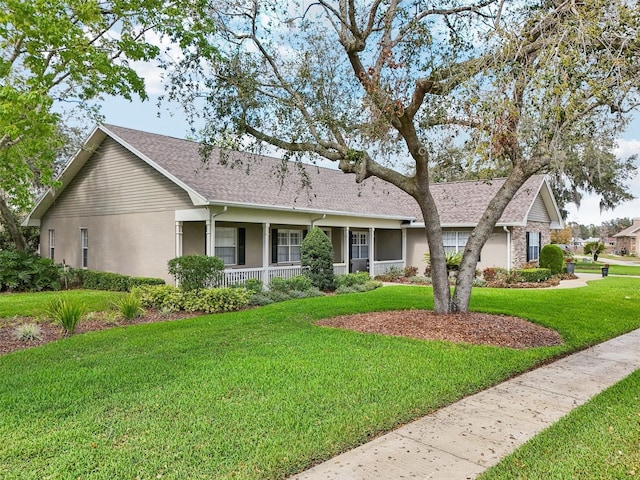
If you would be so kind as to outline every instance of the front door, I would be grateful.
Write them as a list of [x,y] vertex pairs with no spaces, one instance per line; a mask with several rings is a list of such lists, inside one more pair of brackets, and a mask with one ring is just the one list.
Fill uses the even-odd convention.
[[350,234],[350,253],[349,272],[369,272],[369,232],[365,231],[352,231]]

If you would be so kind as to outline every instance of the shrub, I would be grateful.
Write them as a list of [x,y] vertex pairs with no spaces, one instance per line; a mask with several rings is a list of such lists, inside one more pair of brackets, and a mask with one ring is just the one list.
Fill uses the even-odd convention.
[[33,323],[27,323],[16,326],[13,333],[14,334],[14,338],[20,341],[27,341],[40,340],[42,335],[41,327],[37,324]]
[[416,276],[418,272],[418,268],[414,266],[408,266],[404,268],[403,273],[404,277],[409,278]]
[[45,314],[52,319],[54,323],[60,325],[65,331],[67,335],[72,334],[84,313],[84,308],[79,304],[66,299],[61,298],[51,302],[45,307]]
[[552,244],[548,244],[541,248],[539,259],[539,264],[540,268],[545,268],[550,270],[552,275],[560,274],[563,271],[564,257],[562,249],[558,245]]
[[256,306],[262,306],[274,303],[270,296],[266,293],[254,293],[251,297],[250,296],[249,305]]
[[335,289],[333,265],[334,250],[331,241],[323,231],[315,226],[306,236],[301,245],[301,263],[303,267],[304,274],[316,288],[327,291]]
[[359,272],[355,273],[352,273],[341,275],[336,276],[336,283],[337,287],[351,287],[351,286],[363,284],[371,280],[369,273],[365,272]]
[[215,313],[235,311],[239,310],[248,306],[250,295],[246,289],[230,288],[213,288],[197,291],[193,290],[188,292],[182,292],[183,300],[184,310],[189,311],[201,311],[207,313]]
[[419,276],[410,277],[409,282],[413,284],[430,285],[432,284],[432,280],[430,277],[424,276]]
[[382,286],[382,283],[377,281],[368,280],[367,282],[350,285],[342,285],[337,288],[336,293],[338,294],[357,293],[361,293],[373,290],[378,288]]
[[169,260],[168,265],[168,271],[175,279],[180,288],[185,291],[197,291],[202,289],[214,287],[220,284],[223,276],[224,264],[222,260],[216,257],[212,257],[205,255],[188,255]]
[[269,285],[269,290],[284,293],[288,293],[291,291],[303,291],[308,290],[314,287],[311,281],[307,276],[299,275],[288,279],[277,277],[272,278]]
[[488,281],[481,278],[474,278],[473,283],[473,287],[484,287],[487,285]]
[[482,273],[482,277],[488,282],[492,282],[496,280],[497,278],[498,272],[493,268],[485,268]]
[[163,311],[170,311],[175,312],[183,309],[183,302],[182,293],[177,287],[170,285],[143,285],[134,287],[130,290],[132,294],[140,299],[141,306],[145,308],[154,308]]
[[[455,270],[459,270],[460,265],[462,260],[463,254],[462,252],[445,252],[445,258],[446,266],[448,271]],[[424,274],[425,276],[429,276],[431,273],[431,268],[430,253],[426,252],[423,257],[427,265]]]
[[124,296],[115,303],[116,308],[122,317],[128,320],[132,320],[141,316],[144,314],[144,310],[142,307],[141,301],[139,297],[131,293]]
[[52,260],[43,258],[36,254],[29,253],[12,250],[2,250],[0,253],[0,291],[27,291],[60,290],[60,266],[54,264]]
[[243,285],[245,289],[246,289],[250,292],[256,293],[260,293],[264,290],[262,281],[258,279],[249,279],[245,281]]
[[121,274],[100,271],[84,270],[81,275],[83,288],[96,290],[117,291],[128,292],[135,286],[148,285],[161,285],[165,284],[164,280],[156,278],[138,277],[133,277]]
[[537,268],[533,269],[522,269],[516,271],[517,277],[517,281],[522,282],[536,283],[545,281],[549,279],[552,275],[551,269],[546,268]]

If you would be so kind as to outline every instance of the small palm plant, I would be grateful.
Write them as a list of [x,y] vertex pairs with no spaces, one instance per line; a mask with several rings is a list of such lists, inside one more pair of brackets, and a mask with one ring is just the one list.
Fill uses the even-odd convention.
[[65,331],[66,335],[71,335],[74,331],[78,323],[84,314],[84,308],[79,304],[63,298],[59,298],[58,300],[50,302],[45,308],[45,314],[52,319],[54,323],[60,325]]
[[114,304],[117,309],[122,317],[128,320],[132,320],[139,317],[145,313],[144,309],[142,307],[140,298],[133,294],[129,294],[124,296],[118,301]]

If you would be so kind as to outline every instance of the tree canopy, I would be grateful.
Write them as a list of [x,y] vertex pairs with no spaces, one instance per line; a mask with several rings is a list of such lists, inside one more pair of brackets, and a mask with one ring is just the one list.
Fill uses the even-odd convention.
[[197,44],[204,48],[200,32],[210,31],[213,25],[199,12],[202,2],[150,0],[143,2],[135,0],[3,0],[0,4],[0,156],[0,220],[11,235],[17,249],[25,250],[24,239],[15,220],[15,215],[30,207],[38,187],[53,184],[55,161],[60,151],[68,146],[68,133],[71,126],[64,120],[79,110],[93,122],[98,116],[94,101],[105,94],[121,96],[129,100],[134,96],[146,99],[144,80],[133,70],[131,61],[156,59],[161,52],[157,40],[162,34],[178,40],[185,51]]
[[[416,199],[424,216],[432,268],[436,312],[467,309],[478,255],[511,198],[531,175],[555,169],[557,183],[589,189],[601,182],[611,186],[626,168],[618,164],[600,168],[615,160],[611,155],[615,140],[638,104],[639,6],[625,0],[541,0],[533,2],[506,2],[502,0],[442,0],[431,2],[321,0],[311,3],[252,0],[210,4],[223,61],[196,54],[185,56],[168,96],[182,98],[189,110],[208,119],[204,142],[216,143],[233,137],[246,147],[249,139],[280,148],[290,155],[309,155],[335,161],[343,172],[353,174],[357,183],[373,175],[392,183]],[[454,296],[450,296],[438,210],[429,189],[434,169],[451,160],[446,150],[457,144],[465,144],[463,172],[502,172],[508,179],[490,203],[466,245]],[[204,109],[193,109],[194,100],[204,97],[208,101]],[[611,204],[627,195],[623,190],[610,197]],[[612,180],[603,179],[605,172],[613,172]]]

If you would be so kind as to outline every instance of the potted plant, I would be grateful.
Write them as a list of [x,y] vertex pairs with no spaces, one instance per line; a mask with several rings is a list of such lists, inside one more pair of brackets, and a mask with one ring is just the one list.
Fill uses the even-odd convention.
[[575,264],[573,258],[574,257],[567,257],[565,261],[566,273],[569,274],[574,274],[575,270]]

